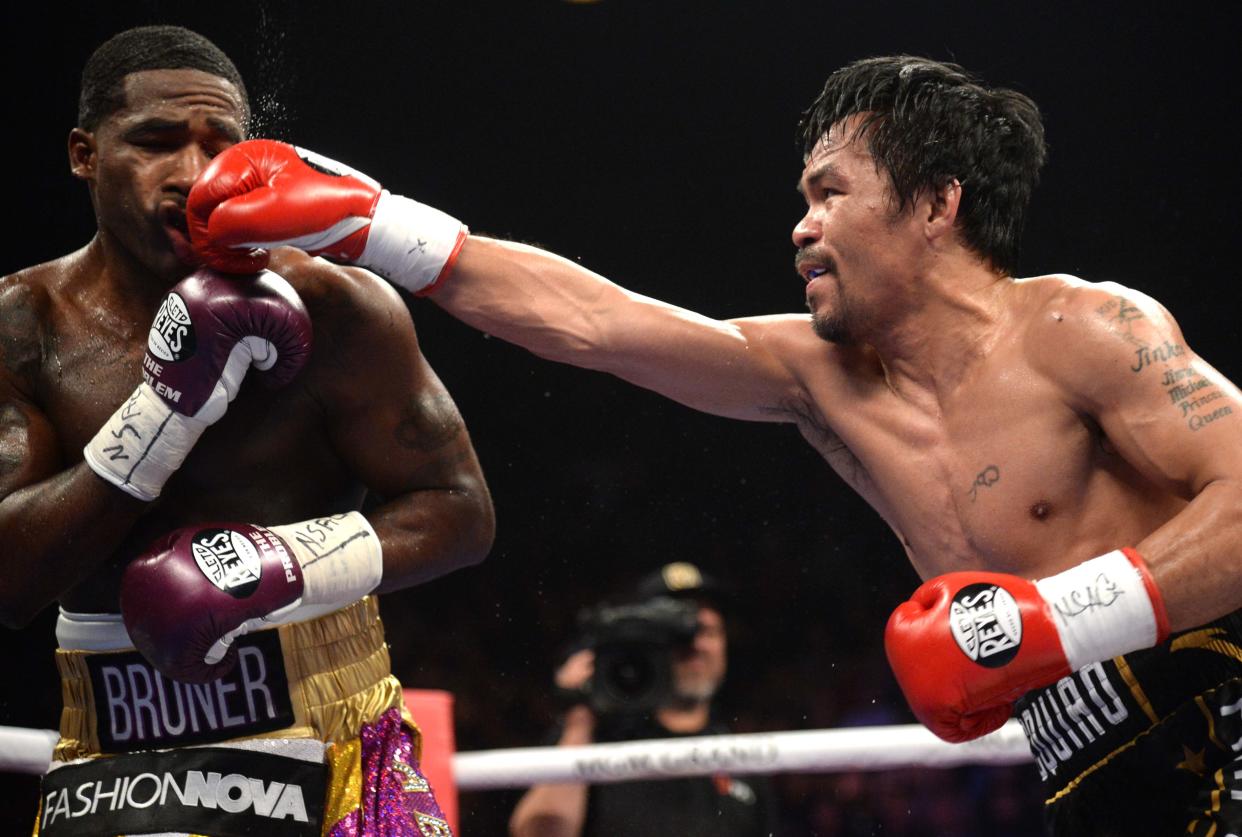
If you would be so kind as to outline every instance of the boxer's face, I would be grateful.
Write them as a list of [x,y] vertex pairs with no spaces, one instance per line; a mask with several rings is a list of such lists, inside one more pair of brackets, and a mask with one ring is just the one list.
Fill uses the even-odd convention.
[[799,187],[807,203],[807,212],[793,229],[793,241],[798,250],[794,267],[806,283],[806,299],[817,334],[828,341],[849,344],[864,338],[883,326],[885,319],[900,308],[901,293],[907,289],[912,269],[926,245],[911,212],[900,212],[887,173],[878,169],[862,138],[851,142],[856,116],[834,126],[815,146],[805,164]]
[[727,644],[723,619],[720,613],[711,607],[700,606],[698,614],[698,631],[689,647],[680,650],[674,655],[673,666],[674,690],[679,698],[697,701],[708,700],[715,694],[724,678],[727,660],[726,649]]
[[237,88],[225,79],[198,70],[144,70],[124,77],[125,106],[104,119],[92,134],[75,129],[69,144],[75,173],[90,183],[99,228],[141,267],[170,282],[183,277],[194,264],[185,224],[184,207],[190,187],[214,155],[244,138],[244,110]]

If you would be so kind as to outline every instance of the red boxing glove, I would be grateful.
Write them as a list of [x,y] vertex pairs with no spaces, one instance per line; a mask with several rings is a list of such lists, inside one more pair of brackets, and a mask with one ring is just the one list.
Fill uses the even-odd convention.
[[916,717],[936,735],[950,742],[967,741],[997,729],[1010,717],[1013,701],[1032,689],[1048,685],[1084,666],[1162,642],[1170,632],[1163,602],[1142,559],[1130,548],[1105,554],[1062,573],[1034,582],[1011,575],[983,572],[953,572],[928,581],[891,614],[884,640],[889,662]]
[[193,248],[206,264],[226,272],[252,272],[266,265],[270,248],[292,245],[309,253],[367,268],[413,293],[427,291],[447,273],[466,236],[466,228],[454,218],[410,199],[390,194],[371,178],[337,162],[305,150],[271,140],[250,140],[231,147],[213,159],[192,188],[187,201],[187,218]]

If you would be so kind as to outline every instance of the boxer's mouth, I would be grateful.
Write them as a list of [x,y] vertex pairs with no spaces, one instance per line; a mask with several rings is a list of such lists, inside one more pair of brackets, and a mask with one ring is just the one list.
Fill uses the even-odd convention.
[[160,222],[177,258],[185,264],[195,264],[197,260],[193,253],[188,230],[188,225],[183,205],[175,203],[165,202],[159,206],[158,215]]
[[831,259],[821,259],[800,252],[795,260],[795,271],[803,278],[804,282],[808,284],[816,278],[835,271],[835,265]]
[[184,207],[175,203],[165,202],[159,206],[158,215],[161,222],[166,228],[177,231],[183,236],[188,238],[188,226]]

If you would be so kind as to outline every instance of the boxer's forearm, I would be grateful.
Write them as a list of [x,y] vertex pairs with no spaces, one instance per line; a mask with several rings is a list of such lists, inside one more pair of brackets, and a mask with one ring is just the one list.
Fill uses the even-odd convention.
[[608,280],[560,256],[519,243],[472,236],[465,242],[450,275],[428,297],[454,316],[473,327],[523,347],[546,359],[592,368],[605,368],[608,364],[608,353],[620,347],[622,335],[611,333],[636,297]]
[[0,619],[7,627],[20,628],[64,592],[85,578],[116,550],[137,520],[150,505],[114,488],[98,476],[83,462],[67,471],[12,492],[0,502]]
[[427,297],[465,323],[552,360],[608,373],[700,411],[731,418],[756,421],[788,420],[780,406],[801,395],[802,386],[787,364],[791,345],[817,339],[801,315],[718,320],[625,289],[569,260],[525,245],[471,236],[464,242],[453,269]]
[[476,484],[466,483],[454,488],[420,490],[390,501],[366,514],[380,539],[384,560],[383,580],[377,592],[388,592],[420,584],[459,569],[481,562],[489,552],[494,538],[494,516],[490,497],[482,482]]
[[1135,546],[1146,559],[1153,577],[1163,595],[1172,631],[1178,631],[1195,627],[1218,618],[1242,607],[1242,519],[1242,479],[1221,479],[1208,484],[1180,513]]

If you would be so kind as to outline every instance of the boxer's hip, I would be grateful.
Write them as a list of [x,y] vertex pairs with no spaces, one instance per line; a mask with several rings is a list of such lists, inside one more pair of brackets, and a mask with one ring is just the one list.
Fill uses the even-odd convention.
[[1080,833],[1094,817],[1104,832],[1128,822],[1149,830],[1133,833],[1183,833],[1214,789],[1220,798],[1218,777],[1230,771],[1242,744],[1242,610],[1204,626],[1178,634],[1160,646],[1086,667],[1057,683],[1024,696],[1015,706],[1015,717],[1022,723],[1043,782],[1048,812],[1055,833]]
[[62,647],[56,652],[64,703],[54,761],[68,761],[96,756],[257,738],[337,741],[356,737],[360,728],[392,708],[403,708],[400,685],[391,673],[389,656],[375,598],[367,597],[352,605],[311,621],[286,625],[238,638],[238,663],[228,676],[203,684],[181,684],[160,674],[129,645],[121,627],[105,618],[92,621],[63,615],[57,631]]

